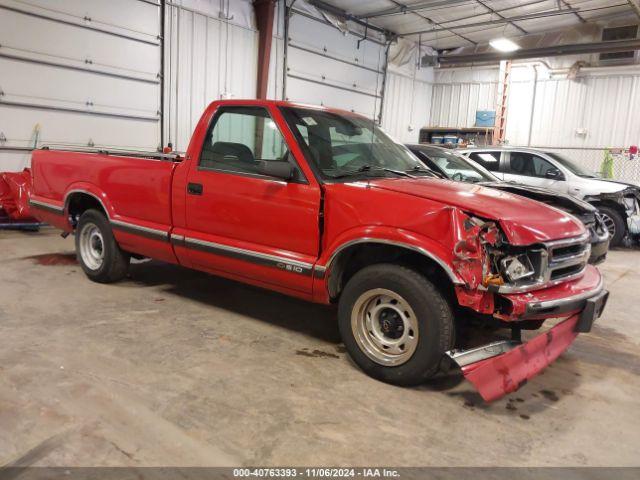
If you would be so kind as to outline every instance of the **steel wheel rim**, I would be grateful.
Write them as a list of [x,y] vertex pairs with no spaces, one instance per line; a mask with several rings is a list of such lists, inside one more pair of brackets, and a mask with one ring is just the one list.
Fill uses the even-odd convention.
[[352,332],[359,347],[366,356],[378,364],[386,366],[398,366],[404,364],[411,358],[417,347],[419,335],[417,318],[409,303],[401,296],[395,292],[385,289],[374,289],[365,292],[357,299],[352,310],[351,321]]
[[616,231],[616,226],[614,220],[609,216],[601,212],[601,216],[604,224],[608,231],[611,238],[615,237]]
[[80,254],[84,264],[91,270],[97,270],[102,266],[104,259],[104,240],[100,230],[94,223],[86,223],[80,232],[79,245]]

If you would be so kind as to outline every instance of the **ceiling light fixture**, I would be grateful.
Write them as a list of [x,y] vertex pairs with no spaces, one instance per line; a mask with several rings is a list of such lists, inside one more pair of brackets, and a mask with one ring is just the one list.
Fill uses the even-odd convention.
[[504,52],[512,52],[521,48],[514,42],[506,38],[497,38],[489,42],[490,46],[499,51]]

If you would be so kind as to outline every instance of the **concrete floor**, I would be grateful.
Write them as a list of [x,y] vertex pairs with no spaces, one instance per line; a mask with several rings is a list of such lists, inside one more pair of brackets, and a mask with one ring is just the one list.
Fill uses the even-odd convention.
[[612,251],[603,268],[611,294],[608,308],[591,334],[580,336],[572,348],[540,376],[509,397],[485,406],[467,383],[455,377],[418,388],[402,389],[377,382],[364,375],[350,362],[340,343],[333,311],[196,272],[153,262],[133,266],[130,279],[116,285],[98,285],[87,280],[73,258],[73,239],[62,240],[53,230],[34,234],[0,232],[0,463],[73,466],[108,465],[261,465],[525,466],[638,465],[640,461],[640,330],[638,292],[640,285],[640,251]]

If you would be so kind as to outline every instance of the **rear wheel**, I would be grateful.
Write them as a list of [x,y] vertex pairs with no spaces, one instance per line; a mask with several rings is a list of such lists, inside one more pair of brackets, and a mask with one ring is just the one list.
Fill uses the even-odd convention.
[[75,239],[77,258],[84,272],[91,280],[101,283],[109,283],[118,281],[126,276],[130,258],[128,254],[120,249],[114,237],[109,223],[105,215],[93,208],[82,213],[77,226]]
[[626,229],[625,222],[621,214],[613,208],[607,207],[597,207],[609,232],[610,238],[610,246],[615,247],[620,245],[625,235]]
[[420,384],[438,372],[444,353],[451,348],[453,337],[453,316],[446,300],[425,277],[408,268],[391,264],[380,264],[367,267],[356,273],[346,285],[339,303],[339,327],[343,341],[352,359],[370,376],[389,383],[406,386]]

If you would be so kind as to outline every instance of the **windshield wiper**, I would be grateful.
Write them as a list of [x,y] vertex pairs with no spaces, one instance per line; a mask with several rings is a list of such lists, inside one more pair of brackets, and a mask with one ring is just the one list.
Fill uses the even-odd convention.
[[431,170],[419,165],[415,165],[415,166],[405,172],[405,173],[412,172],[416,172],[428,174],[428,175],[444,179],[448,179],[449,178],[445,175],[441,173],[434,170]]
[[395,174],[401,176],[411,178],[415,178],[414,176],[406,172],[401,171],[379,166],[375,166],[368,164],[366,164],[353,171],[343,173],[339,175],[333,176],[332,178],[336,179],[348,177],[357,175],[364,172],[375,170],[383,171]]

